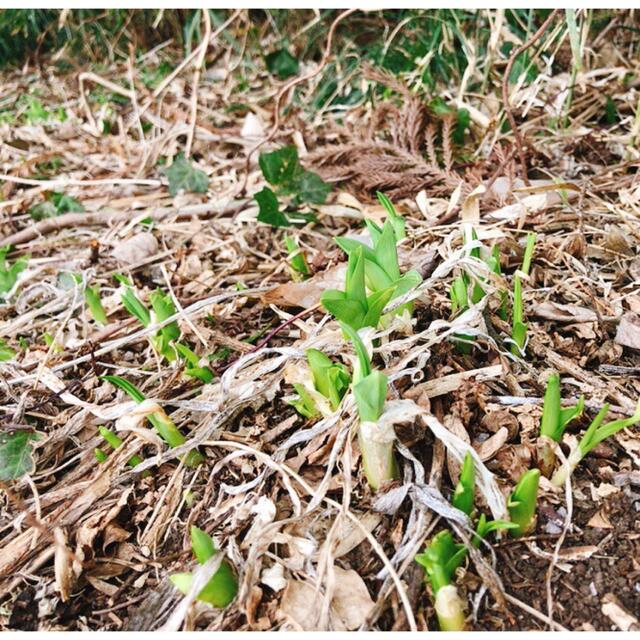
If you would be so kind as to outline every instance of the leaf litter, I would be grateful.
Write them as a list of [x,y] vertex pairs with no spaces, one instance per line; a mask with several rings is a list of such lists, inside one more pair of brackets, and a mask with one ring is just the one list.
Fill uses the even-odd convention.
[[[0,624],[9,629],[412,630],[435,629],[435,613],[414,559],[439,527],[448,527],[465,543],[474,535],[470,519],[450,502],[466,453],[475,461],[479,507],[497,519],[506,518],[509,493],[535,457],[537,426],[549,368],[561,373],[565,400],[584,395],[591,418],[607,400],[616,418],[633,414],[639,393],[638,265],[636,86],[626,86],[621,67],[610,67],[596,46],[574,78],[572,101],[567,101],[570,73],[556,70],[552,47],[564,24],[560,19],[531,51],[548,73],[507,85],[527,168],[523,169],[513,130],[499,129],[501,72],[493,69],[487,94],[448,94],[444,106],[415,92],[415,79],[363,65],[360,80],[377,92],[376,99],[322,111],[315,119],[280,110],[282,88],[302,78],[297,62],[285,48],[272,51],[248,88],[237,87],[228,42],[216,38],[206,45],[207,72],[192,87],[187,72],[156,93],[144,85],[135,66],[131,85],[124,62],[78,80],[49,67],[57,82],[3,69],[3,88],[11,95],[36,82],[42,102],[24,124],[1,127],[0,278],[0,477],[2,481],[0,580],[4,601]],[[522,539],[503,538],[470,552],[457,585],[475,630],[635,629],[640,608],[638,430],[631,426],[595,448],[573,474],[570,497],[542,481],[536,529]],[[391,314],[389,325],[369,331],[368,341],[392,388],[381,420],[395,429],[401,474],[375,494],[362,478],[353,396],[315,421],[305,420],[287,404],[292,381],[304,382],[306,350],[317,349],[347,365],[355,359],[338,326],[317,304],[326,289],[342,289],[346,264],[332,237],[360,238],[363,218],[383,222],[385,213],[374,200],[376,190],[388,196],[407,221],[406,238],[399,245],[400,266],[418,271],[423,283],[388,305],[385,313],[413,301],[414,320]],[[510,290],[516,272],[522,280],[527,329],[526,358],[511,354],[510,328],[494,303],[501,291]],[[139,328],[122,305],[119,274],[131,279],[145,304],[158,288],[175,300],[175,309]],[[195,598],[225,560],[237,573],[239,595],[224,609],[209,608]],[[182,375],[180,362],[153,341],[174,321],[197,366],[209,368],[214,380],[204,383]],[[451,313],[449,286],[462,272],[490,294],[457,315]],[[196,525],[213,536],[221,553],[194,569],[188,528]],[[159,410],[178,427],[186,440],[170,450],[144,419]],[[123,96],[110,134],[92,96],[98,86]],[[291,282],[285,233],[293,234],[310,272]],[[502,273],[492,273],[468,248],[500,244]],[[135,383],[147,399],[139,406],[101,378],[115,374]],[[98,465],[99,426],[113,428],[123,442]],[[604,87],[613,82],[618,119],[605,126],[600,120]],[[321,83],[323,60],[296,98],[308,104]],[[537,234],[531,272],[521,273],[526,230]],[[98,286],[106,323],[91,315],[84,291]],[[43,180],[30,177],[46,157],[58,157],[61,166]],[[55,126],[33,118],[46,107],[49,120],[64,97],[66,118]],[[169,575],[193,571],[186,597],[170,586]],[[243,90],[248,114],[229,109],[234,95]],[[205,462],[191,469],[183,460],[197,449]],[[464,224],[476,229],[476,244],[465,245]],[[229,24],[228,35],[240,36],[240,20]],[[565,443],[590,424],[582,419]],[[613,47],[634,47],[621,34]],[[460,347],[460,335],[474,344],[470,351]],[[191,134],[193,143],[186,155],[182,140]],[[33,589],[43,596],[34,610]],[[483,73],[470,65],[468,79]],[[559,124],[566,108],[570,127]],[[267,189],[269,201],[253,197]]]

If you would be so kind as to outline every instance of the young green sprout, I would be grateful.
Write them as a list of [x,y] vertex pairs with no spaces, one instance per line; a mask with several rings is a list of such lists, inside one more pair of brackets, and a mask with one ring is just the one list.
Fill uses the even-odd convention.
[[[175,448],[185,443],[186,439],[166,413],[160,407],[157,410],[149,414],[147,418],[161,437],[171,448]],[[130,382],[118,376],[107,375],[100,378],[105,380],[122,390],[137,403],[141,403],[145,401],[145,396]],[[184,459],[185,464],[190,467],[194,467],[200,464],[205,459],[195,448],[187,453]]]
[[406,229],[405,231],[406,224],[405,219],[399,214],[397,212],[394,206],[388,197],[384,194],[378,191],[376,195],[379,201],[386,211],[388,215],[388,219],[392,225],[398,242],[406,238]]
[[184,361],[185,365],[184,373],[186,376],[196,378],[206,384],[212,382],[214,378],[214,375],[210,368],[201,363],[200,358],[190,349],[182,343],[176,342],[175,344],[175,348]]
[[288,253],[288,262],[290,266],[292,278],[295,280],[303,280],[310,276],[311,273],[304,253],[303,253],[295,239],[291,236],[287,235],[284,239],[286,248]]
[[364,247],[361,246],[350,252],[348,261],[345,286],[345,291],[329,289],[324,291],[321,297],[323,307],[338,320],[356,330],[366,326],[378,327],[382,311],[394,294],[394,287],[378,290],[367,297],[365,285],[365,258]]
[[465,457],[461,471],[459,480],[456,486],[452,500],[453,506],[462,511],[470,517],[472,514],[474,505],[475,487],[475,471],[473,459],[470,453],[467,453]]
[[517,525],[517,528],[511,528],[511,535],[514,537],[520,537],[527,534],[532,531],[535,526],[536,517],[535,516],[537,500],[537,495],[540,477],[540,469],[531,469],[523,474],[510,496],[507,505],[511,521]]
[[96,286],[92,287],[88,286],[85,289],[85,301],[95,321],[100,324],[105,325],[108,323],[107,316],[101,301],[99,291],[99,287]]
[[[238,592],[238,582],[232,567],[227,561],[223,560],[216,572],[195,599],[209,604],[217,608],[224,608],[232,602]],[[199,564],[203,565],[218,552],[211,537],[205,532],[192,525],[190,532],[193,552]],[[193,580],[193,575],[189,573],[180,573],[169,576],[169,578],[173,585],[183,594],[188,594]]]
[[[364,269],[366,286],[373,294],[392,289],[391,299],[400,297],[423,282],[420,274],[414,270],[401,274],[398,259],[397,250],[398,232],[404,235],[404,219],[397,214],[388,200],[383,197],[381,202],[389,204],[388,212],[393,211],[386,220],[382,228],[369,220],[365,221],[373,243],[373,248],[359,241],[348,238],[336,238],[336,242],[350,257],[355,251],[362,250],[365,261]],[[393,313],[401,314],[405,308],[411,313],[413,304],[407,303]]]
[[456,569],[462,564],[467,552],[465,545],[455,543],[450,532],[445,530],[435,535],[423,553],[416,556],[416,561],[423,566],[432,587],[434,599],[434,605],[440,629],[444,631],[461,631],[465,629],[465,615],[463,603],[453,582]]
[[[114,450],[118,448],[123,444],[123,440],[113,432],[101,426],[97,428],[100,434],[109,446]],[[95,456],[99,463],[103,463],[107,461],[108,455],[102,450],[97,447],[94,451]],[[128,466],[134,467],[141,463],[144,460],[138,455],[133,455],[127,462]],[[148,470],[142,473],[143,478],[151,474]]]
[[[307,360],[311,373],[314,389],[325,398],[332,413],[337,410],[349,386],[351,380],[349,374],[344,366],[334,362],[318,349],[310,349],[306,351]],[[289,402],[298,412],[305,417],[312,418],[327,412],[321,410],[312,395],[302,383],[294,383],[294,387],[298,395],[298,399]]]
[[[523,356],[526,344],[527,329],[528,325],[524,323],[524,315],[522,295],[522,279],[517,272],[514,278],[514,295],[512,317],[512,340],[511,351],[514,356]],[[520,272],[528,277],[536,239],[536,233],[528,233],[522,266]]]
[[540,436],[536,444],[537,450],[538,465],[544,477],[549,477],[553,472],[556,460],[555,449],[556,443],[560,443],[567,425],[573,420],[581,415],[584,409],[584,399],[582,395],[575,407],[561,408],[560,379],[559,374],[553,374],[549,379],[546,387],[540,431]]
[[632,426],[640,422],[640,402],[639,402],[633,415],[627,418],[615,420],[606,424],[602,424],[609,410],[609,404],[605,404],[590,425],[574,451],[570,454],[566,464],[563,464],[555,473],[551,481],[553,485],[560,487],[565,483],[567,476],[571,474],[582,459],[600,443],[609,437],[624,429]]
[[373,369],[366,349],[358,333],[349,325],[341,324],[343,330],[353,342],[358,359],[358,365],[355,369],[353,380],[353,393],[359,417],[358,437],[364,472],[371,487],[376,491],[384,482],[397,478],[397,465],[394,453],[395,432],[391,424],[380,424],[380,419],[383,413],[387,392],[388,379],[382,372]]
[[11,249],[10,245],[0,248],[0,299],[12,290],[18,279],[20,273],[26,269],[28,262],[28,256],[20,257],[11,264],[8,261],[7,256]]

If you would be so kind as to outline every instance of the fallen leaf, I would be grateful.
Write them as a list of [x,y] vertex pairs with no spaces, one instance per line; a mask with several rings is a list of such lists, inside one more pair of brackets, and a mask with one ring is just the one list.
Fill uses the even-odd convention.
[[570,323],[579,322],[593,322],[598,320],[597,314],[590,309],[577,305],[556,303],[548,301],[532,307],[532,314],[542,318],[559,322],[566,322]]
[[591,518],[586,525],[593,528],[606,529],[612,529],[614,528],[612,524],[604,512],[598,510]]
[[334,566],[333,570],[335,574],[335,587],[331,603],[332,612],[341,620],[347,630],[351,631],[357,629],[364,623],[374,607],[374,603],[363,580],[358,573],[353,570],[347,570]]
[[56,589],[60,594],[60,599],[65,603],[69,598],[73,578],[72,563],[72,555],[67,545],[67,538],[65,532],[59,527],[54,528],[54,542],[55,546],[54,561],[54,568]]
[[135,264],[141,262],[157,253],[159,249],[158,243],[155,237],[150,232],[143,232],[133,236],[122,242],[118,243],[112,252],[112,256],[123,263],[130,264]]
[[[365,532],[352,521],[349,519],[343,519],[343,524],[337,535],[339,541],[334,553],[334,557],[337,558],[344,556],[363,542],[366,537]],[[372,512],[364,514],[358,518],[361,526],[365,529],[370,532],[374,530],[381,520],[381,516]]]
[[482,461],[486,461],[492,459],[507,441],[509,437],[509,430],[505,427],[501,427],[498,431],[480,444],[474,447],[479,456]]
[[634,313],[628,312],[623,315],[618,326],[615,338],[615,342],[623,346],[638,350],[640,350],[640,317]]

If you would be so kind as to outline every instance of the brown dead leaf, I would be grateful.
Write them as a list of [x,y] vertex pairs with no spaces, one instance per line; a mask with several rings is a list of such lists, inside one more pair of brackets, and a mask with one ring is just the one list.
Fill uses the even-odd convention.
[[[462,422],[458,417],[448,413],[443,420],[443,424],[447,429],[449,431],[462,440],[465,444],[470,444],[470,437]],[[459,480],[461,464],[452,454],[447,451],[447,469],[452,482],[455,486]]]
[[[366,536],[363,530],[359,527],[351,520],[346,518],[342,520],[342,525],[337,537],[339,541],[334,553],[334,557],[337,558],[344,556],[363,542]],[[360,525],[369,532],[373,531],[380,522],[382,517],[378,514],[373,512],[368,512],[359,517]]]
[[64,530],[57,526],[54,530],[55,553],[54,555],[54,568],[56,589],[60,594],[60,599],[64,602],[68,601],[73,581],[72,560],[72,554],[67,545],[67,537]]
[[117,244],[112,252],[112,256],[122,263],[131,264],[136,264],[156,254],[159,249],[158,243],[154,235],[148,232],[142,232],[131,237]]
[[623,346],[638,350],[640,350],[640,317],[634,313],[628,312],[623,315],[618,326],[615,338],[615,342]]
[[558,322],[566,322],[570,323],[581,322],[593,322],[598,320],[597,314],[590,309],[578,305],[554,303],[555,302],[547,301],[532,307],[532,313],[537,316],[546,319]]
[[335,588],[331,604],[332,613],[339,618],[347,630],[352,631],[359,628],[365,621],[374,607],[374,603],[363,580],[358,573],[353,570],[345,570],[334,565],[335,579]]
[[505,427],[501,427],[500,429],[486,440],[474,447],[482,461],[486,461],[492,459],[501,448],[507,441],[509,437],[509,430]]
[[605,529],[612,529],[614,528],[612,524],[606,514],[601,510],[594,514],[588,522],[587,526],[594,528]]

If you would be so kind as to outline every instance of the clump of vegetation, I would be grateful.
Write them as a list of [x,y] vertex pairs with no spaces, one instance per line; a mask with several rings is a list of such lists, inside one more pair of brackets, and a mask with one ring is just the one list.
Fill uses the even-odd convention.
[[[513,305],[512,316],[512,339],[511,351],[513,355],[523,357],[525,353],[528,326],[524,321],[524,316],[522,292],[522,277],[518,272],[514,277]],[[537,234],[531,233],[527,237],[523,261],[520,272],[523,276],[528,277]]]
[[28,262],[28,256],[23,256],[10,263],[7,257],[11,249],[10,245],[0,248],[0,300],[11,292],[18,280],[20,273],[26,269]]
[[520,537],[531,532],[535,526],[536,518],[537,496],[540,477],[540,471],[537,469],[532,469],[525,472],[520,479],[510,496],[507,505],[511,521],[518,526],[511,530],[511,535],[515,537]]
[[351,378],[345,367],[341,364],[333,362],[328,356],[316,349],[308,349],[306,353],[307,361],[311,375],[313,390],[309,390],[303,383],[293,383],[294,388],[298,394],[298,398],[289,402],[304,417],[311,418],[321,415],[327,415],[337,410],[351,382]]

